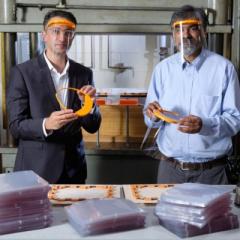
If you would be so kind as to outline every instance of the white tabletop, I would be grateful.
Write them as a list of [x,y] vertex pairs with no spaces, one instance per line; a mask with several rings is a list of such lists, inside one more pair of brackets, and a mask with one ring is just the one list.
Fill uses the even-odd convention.
[[[154,239],[163,240],[170,240],[181,239],[158,224],[157,218],[156,218],[153,213],[155,205],[150,206],[140,205],[142,207],[148,212],[146,223],[146,227],[142,229],[133,230],[115,233],[102,234],[100,235],[83,237],[68,223],[64,208],[61,206],[57,207],[53,207],[53,211],[54,221],[50,227],[38,230],[28,231],[16,233],[1,235],[0,239],[23,240],[34,240],[39,239],[54,240],[67,239],[65,240],[80,239],[100,239],[109,240],[107,239],[115,240],[119,239],[124,240],[156,240]],[[209,239],[228,240],[240,240],[240,229],[231,230],[215,233],[205,235],[201,235],[194,237],[184,239],[205,240]],[[240,208],[233,206],[233,213],[237,214],[240,219]]]
[[[82,237],[68,222],[63,207],[54,207],[53,210],[54,219],[54,223],[50,227],[38,230],[29,231],[10,234],[7,234],[0,236],[0,239],[8,239],[15,240],[17,239],[22,240],[27,239],[31,240],[38,239],[48,239],[55,240],[64,239],[68,240],[75,239],[102,239],[106,240],[111,239],[118,240],[116,239],[127,240],[136,240],[147,239],[151,240],[156,239],[168,240],[180,239],[175,235],[164,228],[162,226],[158,225],[157,218],[153,216],[153,207],[147,207],[149,214],[147,217],[147,226],[146,228],[134,230],[115,233],[104,234],[95,236]],[[187,239],[192,239],[199,240],[206,239],[231,240],[240,240],[240,229],[235,229],[228,231],[220,232],[206,235],[202,235]],[[237,214],[240,218],[240,210],[234,207],[233,212]]]

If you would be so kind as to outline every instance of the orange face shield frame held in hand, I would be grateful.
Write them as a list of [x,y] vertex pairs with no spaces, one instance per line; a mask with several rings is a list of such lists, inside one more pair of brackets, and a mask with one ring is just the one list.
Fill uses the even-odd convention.
[[83,93],[80,89],[74,88],[62,88],[58,90],[55,95],[58,102],[62,109],[67,109],[67,108],[62,102],[58,95],[58,91],[59,92],[63,90],[69,90],[79,92],[82,94],[83,94],[84,98],[83,103],[84,101],[83,107],[78,110],[74,113],[76,114],[80,117],[87,116],[85,115],[89,114],[92,109],[93,105],[93,101],[90,95]]
[[168,123],[170,123],[177,124],[180,118],[179,114],[176,112],[169,111],[165,110],[159,111],[161,110],[154,110],[153,113],[155,117],[159,118],[159,119]]

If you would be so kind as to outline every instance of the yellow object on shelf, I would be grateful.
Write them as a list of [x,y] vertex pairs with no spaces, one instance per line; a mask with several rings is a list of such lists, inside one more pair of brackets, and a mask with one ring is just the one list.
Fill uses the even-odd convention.
[[81,108],[75,112],[78,116],[82,117],[87,115],[88,114],[89,114],[92,109],[93,105],[93,101],[91,97],[87,94],[83,93],[80,89],[74,88],[62,88],[58,90],[55,95],[58,102],[62,109],[67,109],[67,107],[63,104],[58,95],[58,92],[64,90],[70,90],[74,91],[79,92],[84,95],[84,101],[83,99],[84,104],[83,104],[82,108]]

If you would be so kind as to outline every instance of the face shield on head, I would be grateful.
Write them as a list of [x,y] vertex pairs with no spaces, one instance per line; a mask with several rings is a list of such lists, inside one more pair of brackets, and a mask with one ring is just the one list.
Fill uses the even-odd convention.
[[68,51],[71,46],[71,44],[75,34],[76,24],[71,21],[67,19],[59,17],[55,17],[51,19],[50,19],[46,27],[47,30],[51,31],[51,34],[57,38],[58,37],[61,35],[63,35],[64,39],[66,39],[67,43],[67,49]]
[[182,62],[184,62],[186,58],[193,55],[201,49],[202,47],[205,48],[207,47],[206,42],[205,32],[201,22],[199,19],[184,19],[186,20],[181,20],[174,22],[172,26],[173,30],[173,36],[175,45],[177,49],[180,53]]

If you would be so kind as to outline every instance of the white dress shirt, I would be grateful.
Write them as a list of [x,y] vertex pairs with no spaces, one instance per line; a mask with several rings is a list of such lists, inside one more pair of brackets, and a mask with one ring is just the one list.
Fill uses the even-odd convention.
[[[51,63],[44,52],[44,57],[49,68],[51,75],[56,91],[56,92],[61,89],[64,88],[68,88],[69,80],[68,72],[69,68],[69,60],[67,60],[67,62],[63,71],[60,74],[57,70]],[[68,93],[67,89],[65,89],[58,92],[58,95],[60,99],[65,106],[67,106]],[[44,134],[46,137],[52,133],[47,133],[45,126],[45,124],[46,118],[44,118],[42,126]]]

